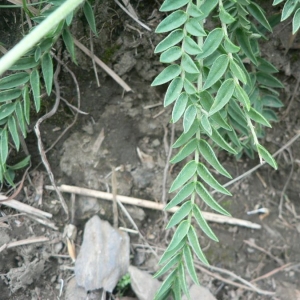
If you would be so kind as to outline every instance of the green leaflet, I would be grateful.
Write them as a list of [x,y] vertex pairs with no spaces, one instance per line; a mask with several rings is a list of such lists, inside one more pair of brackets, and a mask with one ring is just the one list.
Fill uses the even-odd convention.
[[242,83],[247,84],[247,78],[244,72],[234,60],[231,60],[230,63],[230,68],[232,75],[233,76],[237,77]]
[[183,86],[183,81],[181,77],[175,77],[177,78],[173,79],[169,86],[165,95],[164,101],[164,105],[165,107],[169,105],[175,101],[179,96],[182,90]]
[[183,94],[182,92],[176,101],[175,104],[173,108],[172,115],[172,122],[175,123],[179,120],[184,113],[186,106],[186,105],[188,101],[188,97],[187,93],[183,92]]
[[225,150],[235,155],[238,153],[224,140],[224,139],[216,129],[212,128],[212,134],[210,138],[220,147]]
[[172,185],[169,191],[170,193],[176,190],[182,186],[196,173],[197,169],[197,163],[193,160],[186,164],[177,176]]
[[180,10],[174,12],[165,18],[158,26],[155,31],[157,33],[162,33],[171,31],[181,26],[187,21],[188,17],[188,16],[184,11]]
[[180,47],[176,46],[175,46],[173,47],[172,47],[163,52],[160,57],[160,62],[166,63],[170,63],[175,61],[179,59],[182,55],[182,51]]
[[176,277],[177,269],[174,269],[166,278],[155,295],[155,300],[166,299],[166,294],[172,285],[172,284]]
[[200,8],[203,13],[203,16],[202,14],[201,19],[205,19],[216,6],[218,4],[218,0],[211,0],[209,1],[204,1],[202,5],[201,4]]
[[209,119],[208,121],[208,116],[206,114],[202,114],[201,119],[201,124],[203,127],[203,128],[207,134],[208,135],[210,136],[212,133],[212,129]]
[[276,113],[273,110],[269,109],[264,109],[262,112],[263,117],[268,121],[276,122],[280,121],[279,120]]
[[272,28],[269,23],[262,9],[256,3],[252,2],[247,7],[248,10],[251,15],[262,25],[268,30],[271,32],[272,32]]
[[[1,133],[1,137],[0,148],[1,158],[2,164],[5,164],[6,161],[8,156],[8,134],[6,129],[3,129]],[[13,183],[12,185],[14,185]]]
[[199,124],[197,120],[196,119],[190,128],[187,132],[182,134],[173,145],[172,147],[175,148],[181,147],[183,145],[188,141],[189,141],[189,139],[195,135],[199,128]]
[[[21,101],[17,101],[15,107],[15,111],[17,116],[18,122],[19,125],[24,138],[26,138],[27,133],[26,129],[24,116],[22,106],[20,102]],[[1,112],[1,107],[0,110]]]
[[0,120],[3,120],[4,119],[13,113],[15,109],[15,103],[6,103],[8,104],[4,104],[0,106]]
[[16,70],[14,71],[21,70],[27,70],[35,67],[39,64],[38,63],[34,58],[35,57],[22,57],[24,58],[20,58],[14,65],[9,68],[9,70]]
[[[69,53],[70,53],[72,60],[72,61],[76,63],[76,58],[74,44],[73,38],[68,28],[65,28],[62,33],[63,40]],[[86,1],[85,4],[89,3],[90,2]]]
[[298,8],[294,15],[293,20],[293,35],[299,30],[300,26],[300,8]]
[[90,27],[93,32],[96,36],[98,36],[95,19],[92,6],[91,5],[89,2],[90,1],[85,1],[83,7],[84,14],[86,19],[87,20]]
[[268,121],[257,111],[253,108],[251,107],[249,111],[247,112],[246,112],[249,116],[250,118],[256,122],[261,124],[270,128],[272,127]]
[[191,201],[187,201],[174,213],[166,227],[166,229],[168,229],[176,225],[182,221],[190,212],[191,211],[193,206]]
[[182,7],[182,6],[186,5],[189,1],[190,0],[165,0],[161,6],[159,10],[164,12],[169,11],[175,10]]
[[206,36],[206,33],[202,26],[197,19],[193,18],[190,18],[186,24],[185,23],[185,28],[187,32],[193,36],[197,37],[201,37]]
[[183,261],[180,265],[179,263],[178,272],[178,277],[180,285],[181,288],[188,299],[191,300],[189,293],[189,291],[186,280],[185,270],[183,265]]
[[18,87],[28,82],[29,78],[29,75],[25,72],[21,72],[19,73],[13,74],[0,79],[0,89],[9,89],[13,88]]
[[30,99],[28,86],[26,85],[24,88],[22,93],[24,106],[24,113],[25,119],[28,125],[30,124]]
[[216,28],[210,32],[206,38],[202,48],[202,53],[198,54],[197,57],[198,60],[201,59],[205,58],[214,53],[221,43],[223,39],[224,35],[224,33],[222,29],[220,28]]
[[18,133],[17,128],[16,122],[14,116],[10,116],[8,119],[8,128],[11,136],[13,140],[16,147],[17,151],[19,151],[20,145],[20,141]]
[[52,90],[53,76],[53,64],[52,59],[49,53],[45,53],[42,59],[42,71],[45,84],[46,88],[46,91],[48,96],[50,95]]
[[242,103],[245,108],[249,111],[251,105],[250,100],[247,94],[243,88],[238,84],[235,83],[235,93],[236,97],[240,103]]
[[257,61],[256,57],[253,52],[250,42],[250,35],[246,33],[243,29],[239,28],[236,31],[236,37],[238,42],[246,56],[253,62],[253,64],[257,65]]
[[181,71],[181,70],[180,66],[175,64],[176,65],[171,65],[165,68],[154,80],[151,85],[152,86],[162,85],[163,84],[169,81],[170,81],[179,75],[180,75]]
[[39,112],[41,104],[40,93],[40,82],[39,73],[37,69],[36,69],[32,71],[30,75],[30,83],[34,100],[36,111]]
[[233,79],[228,79],[224,81],[218,91],[216,96],[215,101],[212,106],[209,112],[209,115],[212,115],[220,110],[228,103],[232,96],[235,88],[235,85]]
[[[205,166],[204,164],[200,163],[199,163],[197,168],[197,172],[201,179],[207,183],[210,186],[217,191],[226,195],[232,196],[231,195],[231,193],[220,184],[219,183],[213,176],[210,172]],[[196,189],[197,191],[197,187],[196,185]]]
[[183,41],[183,47],[184,51],[185,51],[190,55],[196,55],[202,52],[202,51],[198,45],[191,37],[187,36],[186,36]]
[[224,48],[227,53],[236,53],[240,51],[240,47],[239,47],[234,44],[233,43],[226,35],[225,37],[224,44]]
[[[297,6],[298,2],[299,1],[293,0],[287,0],[283,8],[282,13],[281,22],[287,19],[293,12]],[[274,2],[273,5],[275,5]]]
[[230,216],[230,214],[217,203],[209,193],[203,185],[199,182],[197,182],[196,187],[196,192],[205,203],[214,210],[224,215]]
[[208,261],[207,260],[200,247],[197,235],[193,226],[192,225],[189,229],[188,234],[188,239],[191,246],[193,250],[196,254],[200,261],[202,261],[204,264],[209,265]]
[[212,148],[211,147],[205,140],[201,139],[198,143],[198,147],[199,151],[205,160],[215,169],[221,174],[228,178],[232,178],[231,176],[220,163],[217,158]]
[[185,133],[187,133],[193,124],[197,114],[197,110],[195,106],[192,104],[188,106],[184,114],[183,121],[184,134]]
[[164,210],[168,210],[182,202],[184,200],[191,195],[195,188],[195,182],[190,182],[188,183],[182,187],[182,188],[176,195],[166,206],[164,209]]
[[278,79],[271,75],[260,71],[256,73],[256,77],[258,82],[268,87],[277,88],[284,88],[284,86]]
[[220,7],[219,17],[222,23],[229,24],[233,23],[236,19],[230,14],[225,10],[223,6]]
[[262,145],[258,144],[257,147],[258,152],[261,157],[271,166],[275,169],[277,170],[278,167],[276,162],[269,152],[265,149]]
[[186,236],[191,226],[190,222],[186,220],[185,220],[180,223],[175,232],[169,246],[168,246],[167,250],[171,250],[175,248]]
[[23,168],[28,165],[30,160],[30,156],[28,156],[16,164],[12,166],[10,166],[8,167],[12,170],[17,170]]
[[187,12],[189,16],[197,18],[202,16],[203,14],[203,13],[196,5],[191,2],[190,1]]
[[185,71],[192,74],[198,74],[199,72],[199,71],[196,65],[192,59],[188,54],[184,53],[182,55],[181,65],[184,70]]
[[197,93],[197,91],[193,83],[192,83],[187,79],[185,77],[184,82],[184,90],[185,90],[187,94],[192,95]]
[[179,29],[172,32],[156,46],[154,53],[158,53],[164,51],[169,48],[177,44],[183,39],[184,35],[184,34],[182,29]]
[[12,88],[14,89],[7,90],[0,92],[0,103],[3,102],[7,102],[11,100],[13,100],[17,98],[21,95],[21,90],[18,88]]
[[274,0],[273,4],[272,5],[274,6],[284,1],[285,0]]
[[227,68],[229,61],[228,55],[223,54],[218,57],[213,64],[206,79],[205,83],[203,87],[204,90],[207,89],[217,82],[224,74]]
[[270,95],[266,95],[261,99],[263,106],[265,106],[277,108],[283,107],[284,105],[277,97]]
[[176,255],[178,251],[182,249],[182,248],[186,243],[184,238],[178,245],[171,250],[169,248],[170,244],[160,259],[158,263],[160,265],[164,264],[165,263],[171,259],[172,257]]
[[201,212],[200,208],[196,205],[194,205],[193,209],[193,213],[194,217],[196,220],[200,228],[208,237],[217,242],[218,242],[218,239],[213,232],[207,223]]
[[169,161],[172,163],[177,163],[183,160],[184,159],[196,150],[197,148],[198,143],[196,138],[195,138],[191,140]]
[[193,257],[189,246],[187,244],[183,249],[183,255],[185,262],[185,264],[190,275],[193,281],[197,284],[199,284],[193,260]]
[[277,73],[278,71],[276,67],[266,60],[260,57],[257,57],[257,60],[259,64],[258,63],[257,69],[263,72],[268,73]]
[[171,259],[170,260],[167,264],[156,273],[155,273],[153,277],[156,278],[157,278],[164,274],[172,268],[173,266],[181,261],[181,257],[180,253],[176,255]]

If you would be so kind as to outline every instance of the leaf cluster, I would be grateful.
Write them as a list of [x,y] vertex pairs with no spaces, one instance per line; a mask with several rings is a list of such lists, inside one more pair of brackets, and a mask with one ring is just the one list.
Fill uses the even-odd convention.
[[[232,178],[217,158],[216,149],[221,149],[238,156],[244,151],[251,157],[257,152],[261,161],[265,161],[273,167],[277,168],[276,162],[265,148],[258,142],[264,133],[264,127],[271,127],[270,122],[278,120],[273,109],[282,106],[275,88],[283,88],[282,83],[273,75],[278,71],[274,66],[260,55],[258,40],[266,37],[264,32],[272,30],[263,9],[252,0],[217,0],[203,1],[181,0],[165,0],[159,10],[170,13],[156,28],[157,33],[167,34],[155,49],[155,53],[159,53],[161,62],[169,65],[152,81],[152,86],[169,83],[164,99],[164,106],[173,105],[171,122],[182,122],[183,131],[172,147],[180,148],[176,155],[171,159],[171,163],[180,163],[184,165],[172,184],[169,192],[177,192],[164,209],[168,210],[179,205],[179,209],[170,219],[167,228],[176,227],[174,235],[160,262],[163,266],[156,276],[168,274],[156,296],[156,299],[165,299],[167,295],[173,295],[174,299],[180,299],[182,293],[188,295],[188,289],[185,278],[187,273],[196,284],[198,282],[193,263],[193,254],[204,263],[208,263],[201,249],[196,232],[196,224],[210,239],[218,240],[203,216],[195,200],[202,200],[206,205],[220,214],[229,215],[229,213],[217,203],[210,193],[210,189],[226,195],[231,195],[215,177],[216,172],[228,178]],[[205,29],[205,19],[214,17],[217,26],[211,30]]]
[[[31,111],[33,107],[37,113],[41,108],[41,95],[44,90],[49,97],[51,95],[54,73],[53,59],[52,50],[60,36],[75,63],[76,61],[73,38],[70,29],[74,13],[72,10],[67,18],[61,22],[49,33],[32,49],[22,57],[18,59],[14,65],[8,70],[7,75],[0,79],[0,178],[0,182],[7,181],[10,185],[14,185],[14,170],[24,167],[29,162],[28,157],[12,167],[7,162],[10,150],[10,139],[12,140],[15,150],[19,151],[22,139],[26,138],[27,134],[27,128],[30,122]],[[26,6],[26,2],[23,2],[23,10],[36,26],[46,18],[66,1],[62,0],[52,0],[40,5],[39,10],[32,10]],[[95,20],[91,4],[87,0],[83,6],[83,11],[92,31],[96,34]],[[39,14],[34,14],[35,11]]]

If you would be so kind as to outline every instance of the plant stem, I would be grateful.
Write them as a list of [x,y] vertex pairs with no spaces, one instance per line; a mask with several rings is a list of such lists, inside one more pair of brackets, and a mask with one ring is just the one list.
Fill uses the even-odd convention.
[[63,20],[78,6],[85,1],[83,0],[68,0],[60,6],[41,23],[31,32],[26,36],[6,54],[0,59],[0,76],[7,70],[23,55],[27,52],[37,43],[48,33]]

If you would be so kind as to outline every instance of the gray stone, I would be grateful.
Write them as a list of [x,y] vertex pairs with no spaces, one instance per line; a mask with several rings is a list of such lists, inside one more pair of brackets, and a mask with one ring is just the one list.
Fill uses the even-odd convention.
[[133,266],[130,266],[128,270],[130,275],[131,281],[131,286],[132,288],[139,300],[153,300],[155,295],[155,294],[160,287],[161,283],[156,279],[154,279],[151,275],[144,271],[142,271],[137,268]]
[[96,290],[102,288],[111,293],[120,278],[127,273],[129,262],[129,238],[127,234],[116,229],[115,229],[106,221],[101,220],[98,216],[94,216],[86,223],[84,232],[83,241],[78,257],[75,263],[75,272],[76,280],[78,285],[84,287],[86,291]]
[[[194,284],[190,287],[190,294],[191,300],[216,300],[216,299],[207,288]],[[187,297],[183,295],[182,300],[187,300]]]
[[65,300],[84,300],[87,298],[87,294],[84,288],[81,287],[77,285],[75,277],[73,277],[68,283],[67,285],[65,297]]
[[117,74],[121,76],[127,73],[134,67],[136,63],[136,59],[135,59],[132,51],[127,51],[129,52],[125,52],[121,58],[118,62],[118,63],[114,65],[114,69]]

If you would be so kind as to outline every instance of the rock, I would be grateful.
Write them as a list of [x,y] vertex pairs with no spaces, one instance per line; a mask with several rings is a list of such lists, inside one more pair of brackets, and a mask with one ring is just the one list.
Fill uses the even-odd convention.
[[132,174],[134,184],[140,189],[143,189],[149,186],[151,183],[153,179],[154,175],[152,171],[147,169],[142,168],[138,168],[130,173]]
[[121,277],[127,273],[129,262],[129,238],[127,234],[115,229],[106,221],[101,220],[98,216],[94,216],[86,223],[84,232],[83,241],[78,257],[75,263],[75,273],[77,284],[84,287],[86,291],[96,290],[102,288],[111,293]]
[[144,271],[142,271],[137,268],[133,266],[130,266],[128,270],[130,275],[131,281],[131,287],[135,293],[139,300],[153,300],[155,295],[161,284],[158,280],[153,278],[152,275],[151,275]]
[[136,59],[134,57],[133,51],[129,51],[124,53],[118,63],[114,65],[114,69],[117,74],[121,76],[127,73],[134,67],[136,63]]
[[[190,287],[190,294],[191,300],[200,300],[198,299],[205,300],[216,300],[216,299],[207,288],[194,284]],[[182,300],[187,300],[187,297],[183,295]]]
[[87,294],[84,288],[81,287],[77,285],[77,283],[75,277],[73,277],[68,283],[67,285],[65,297],[65,300],[84,300],[87,298]]

